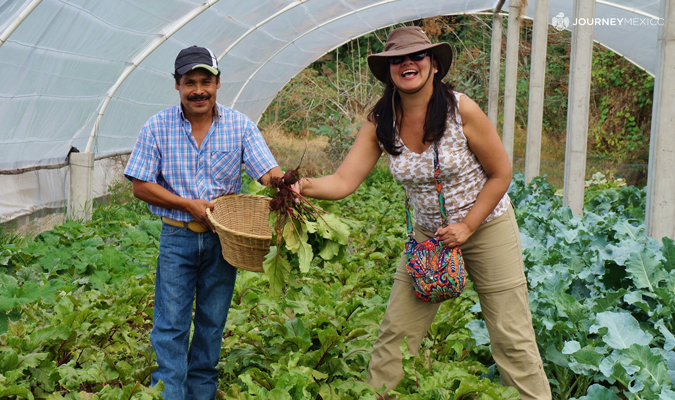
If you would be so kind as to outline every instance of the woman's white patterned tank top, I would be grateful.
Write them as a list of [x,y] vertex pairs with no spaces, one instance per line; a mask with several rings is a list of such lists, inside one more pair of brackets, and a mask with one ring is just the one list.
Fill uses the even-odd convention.
[[[470,149],[460,121],[459,113],[457,113],[458,122],[448,117],[446,130],[438,145],[441,176],[446,205],[446,212],[449,223],[457,223],[462,221],[474,204],[487,179],[486,173],[475,155]],[[396,180],[404,186],[410,199],[410,204],[414,211],[414,222],[427,229],[434,231],[442,224],[434,175],[434,155],[433,144],[420,154],[411,152],[397,136],[396,144],[401,147],[402,152],[398,157],[388,154],[390,170]],[[484,222],[488,222],[502,215],[507,209],[510,199],[506,193]],[[455,92],[457,103],[463,94]]]

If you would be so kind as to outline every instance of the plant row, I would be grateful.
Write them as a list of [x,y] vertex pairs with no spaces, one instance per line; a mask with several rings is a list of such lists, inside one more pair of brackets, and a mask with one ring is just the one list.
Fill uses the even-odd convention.
[[586,191],[584,215],[573,216],[568,207],[563,207],[553,187],[541,177],[525,187],[522,174],[517,174],[510,190],[520,228],[530,290],[530,304],[538,340],[548,375],[557,398],[604,399],[674,399],[673,378],[675,374],[675,338],[672,333],[675,328],[672,313],[675,303],[675,247],[671,239],[663,238],[663,244],[645,234],[644,217],[645,193],[631,186],[612,185],[600,180]]
[[[575,217],[544,178],[537,178],[527,186],[519,173],[509,188],[521,233],[535,331],[555,399],[674,399],[675,341],[672,310],[675,305],[675,245],[667,237],[660,242],[644,234],[644,191],[596,178],[587,187],[584,215]],[[150,388],[149,375],[156,368],[148,334],[152,326],[154,269],[161,225],[138,200],[96,209],[93,221],[85,224],[72,221],[29,240],[0,246],[0,398],[79,399],[158,398],[161,387]],[[350,238],[347,249],[328,261],[317,253],[310,261],[289,257],[290,273],[280,295],[271,295],[267,275],[240,271],[221,349],[219,399],[379,399],[382,388],[372,388],[365,383],[367,367],[405,239],[403,191],[386,170],[377,168],[353,196],[338,202],[315,202],[316,206],[340,217],[362,221]],[[459,300],[444,302],[418,354],[411,354],[403,343],[405,377],[396,389],[400,399],[518,399],[517,391],[499,384],[499,372],[490,355],[489,340],[476,294],[469,286]]]

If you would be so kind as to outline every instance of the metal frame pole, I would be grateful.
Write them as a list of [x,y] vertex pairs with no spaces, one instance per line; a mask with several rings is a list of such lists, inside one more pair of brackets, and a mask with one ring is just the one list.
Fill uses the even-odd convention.
[[673,67],[675,63],[675,0],[662,0],[660,14],[664,22],[659,28],[658,35],[658,45],[659,53],[655,80],[651,129],[647,192],[646,212],[645,221],[648,235],[660,240],[664,237],[675,238],[675,176],[672,172],[675,161],[675,136],[672,131],[675,124],[675,71]]
[[544,96],[546,64],[548,27],[549,0],[537,0],[535,7],[535,15],[533,23],[530,80],[529,91],[526,158],[525,165],[525,180],[528,184],[532,179],[540,174],[540,169]]
[[520,34],[521,10],[521,0],[512,0],[509,4],[509,9],[507,35],[506,62],[505,77],[504,110],[504,119],[502,133],[502,141],[506,150],[510,163],[513,163],[513,157],[516,107],[518,55]]
[[491,47],[491,54],[490,71],[489,84],[488,107],[488,116],[494,127],[497,127],[498,123],[499,97],[500,81],[501,59],[501,52],[503,25],[503,15],[496,9],[493,17]]
[[[587,147],[591,77],[593,45],[593,24],[579,23],[572,26],[572,43],[570,65],[568,105],[563,204],[570,207],[575,216],[583,212]],[[595,0],[574,0],[574,18],[578,21],[593,21],[595,10]]]
[[93,196],[92,183],[94,172],[94,153],[71,153],[69,156],[70,172],[70,194],[68,202],[68,218],[85,222],[90,220],[93,212]]

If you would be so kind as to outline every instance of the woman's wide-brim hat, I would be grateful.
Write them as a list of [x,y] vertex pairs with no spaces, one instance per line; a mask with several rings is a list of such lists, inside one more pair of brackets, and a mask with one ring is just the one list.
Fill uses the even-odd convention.
[[439,62],[441,77],[444,77],[447,73],[452,62],[452,49],[449,43],[443,42],[432,44],[422,29],[416,26],[408,26],[395,29],[388,35],[384,51],[380,53],[369,55],[367,60],[370,70],[377,79],[383,82],[387,81],[389,64],[387,62],[387,57],[406,55],[429,49],[434,52],[434,58]]

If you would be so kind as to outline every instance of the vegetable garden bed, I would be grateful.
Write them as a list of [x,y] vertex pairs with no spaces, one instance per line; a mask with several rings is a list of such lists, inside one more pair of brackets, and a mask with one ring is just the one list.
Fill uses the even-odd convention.
[[[573,217],[544,178],[525,186],[521,175],[516,175],[510,190],[521,231],[535,330],[555,399],[674,399],[675,341],[672,310],[675,305],[675,247],[672,240],[664,239],[662,244],[644,234],[644,191],[598,180],[587,188],[586,211],[582,217]],[[148,338],[152,322],[154,268],[161,225],[140,202],[134,200],[97,208],[90,223],[70,222],[28,240],[16,238],[0,247],[0,398],[91,399],[152,398],[159,391],[149,386],[154,357]],[[351,238],[347,252],[338,261],[324,262],[316,256],[307,273],[300,274],[297,259],[291,259],[292,271],[282,296],[271,296],[266,275],[240,271],[221,351],[219,399],[378,399],[374,389],[365,384],[365,373],[405,237],[403,192],[386,171],[377,169],[354,195],[337,203],[316,202],[322,209],[343,217],[367,222]],[[444,303],[417,357],[412,357],[403,347],[406,376],[399,386],[400,399],[517,399],[515,390],[501,386],[489,349],[489,343],[475,292],[469,288],[458,300]]]

